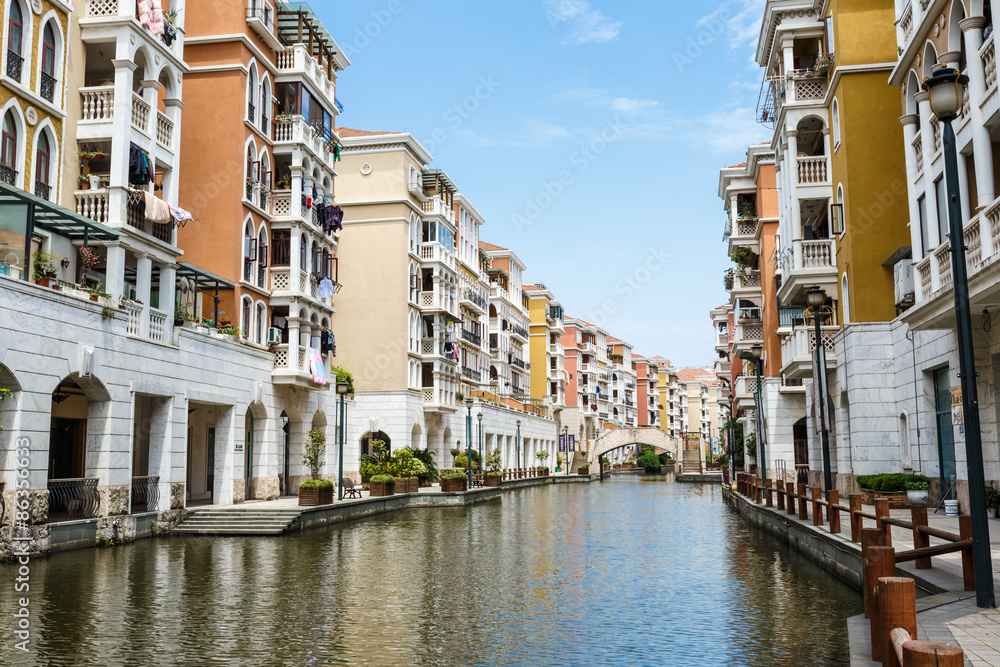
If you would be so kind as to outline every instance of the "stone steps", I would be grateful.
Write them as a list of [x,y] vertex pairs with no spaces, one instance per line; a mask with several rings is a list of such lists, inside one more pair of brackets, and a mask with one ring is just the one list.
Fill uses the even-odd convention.
[[292,509],[271,510],[257,509],[227,509],[212,508],[196,511],[183,523],[179,525],[172,531],[175,535],[280,535],[287,531],[300,514],[300,510]]

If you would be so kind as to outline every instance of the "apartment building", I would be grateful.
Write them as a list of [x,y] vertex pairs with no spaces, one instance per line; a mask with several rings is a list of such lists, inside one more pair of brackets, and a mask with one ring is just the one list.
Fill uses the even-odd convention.
[[[483,220],[445,171],[431,166],[432,156],[408,133],[338,129],[344,153],[337,175],[344,221],[339,252],[341,289],[334,321],[339,335],[337,363],[355,373],[356,406],[348,414],[348,429],[363,454],[373,439],[382,439],[393,449],[410,446],[431,449],[441,465],[451,462],[450,450],[466,440],[467,419],[483,412],[484,450],[501,449],[505,468],[531,464],[535,452],[545,448],[554,455],[556,444],[555,422],[529,400],[530,375],[525,349],[528,342],[527,309],[521,293],[522,262],[511,251],[482,242],[478,237]],[[471,412],[464,402],[468,397],[475,400]],[[519,419],[521,448],[517,449]],[[463,329],[479,336],[463,336]]]
[[563,420],[580,451],[588,451],[594,442],[603,432],[610,417],[610,406],[609,385],[611,377],[608,367],[607,331],[577,318],[567,317],[565,321],[565,332],[559,340],[565,351],[565,362],[568,375],[567,394],[567,408],[563,414]]
[[637,379],[633,366],[631,345],[613,336],[607,336],[610,383],[609,383],[611,411],[610,416],[610,422],[616,426],[633,427],[637,425],[636,391]]
[[[565,365],[565,351],[559,340],[565,332],[563,307],[543,283],[523,285],[523,290],[528,297],[530,322],[530,354],[529,361],[534,370],[531,379],[530,395],[532,399],[541,401],[556,421],[560,434],[562,429],[561,411],[566,407],[567,372]],[[543,367],[546,371],[544,375],[540,372]]]
[[657,364],[659,376],[657,386],[659,396],[660,416],[659,414],[660,428],[665,431],[675,444],[679,443],[680,437],[683,432],[680,416],[680,387],[676,369],[672,368],[669,360],[660,356],[651,357]]
[[658,427],[662,429],[660,418],[661,407],[659,389],[659,362],[655,359],[633,354],[632,361],[633,369],[636,379],[636,397],[637,425],[641,427]]

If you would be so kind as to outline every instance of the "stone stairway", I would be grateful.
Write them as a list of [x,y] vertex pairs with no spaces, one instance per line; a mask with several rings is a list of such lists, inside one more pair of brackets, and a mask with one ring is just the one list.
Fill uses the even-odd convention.
[[682,468],[683,473],[692,474],[697,474],[702,472],[703,461],[701,458],[701,453],[698,449],[683,450]]
[[282,509],[255,509],[251,507],[218,508],[210,507],[194,511],[187,520],[174,528],[173,534],[182,535],[207,535],[222,536],[279,535],[287,532],[302,511],[294,508]]
[[[573,459],[570,465],[570,472],[575,474],[579,467],[588,464],[588,456],[586,452],[575,451],[573,454]],[[595,469],[591,472],[597,472],[595,465]]]

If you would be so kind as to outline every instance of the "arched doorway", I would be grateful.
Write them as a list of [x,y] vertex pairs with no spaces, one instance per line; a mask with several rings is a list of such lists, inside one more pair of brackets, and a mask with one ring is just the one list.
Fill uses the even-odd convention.
[[807,422],[806,418],[802,418],[793,425],[794,462],[797,475],[797,483],[808,483],[809,456],[808,447],[808,443]]
[[292,495],[290,484],[291,439],[291,423],[289,418],[287,412],[283,410],[280,415],[279,419],[280,425],[280,440],[281,462],[279,471],[281,495]]
[[253,498],[251,481],[254,475],[253,461],[254,447],[254,416],[252,410],[248,408],[245,417],[244,465],[244,499],[248,500]]
[[[62,380],[53,392],[50,422],[48,474],[49,504],[49,522],[89,518],[98,515],[99,499],[97,470],[87,466],[87,441],[101,446],[109,411],[110,396],[101,382],[94,378],[82,378],[75,373]],[[126,499],[125,504],[107,507],[107,515],[127,514],[128,510]]]
[[361,441],[361,455],[369,455],[373,453],[373,442],[380,440],[384,442],[389,452],[392,449],[390,437],[383,431],[369,431],[362,436]]

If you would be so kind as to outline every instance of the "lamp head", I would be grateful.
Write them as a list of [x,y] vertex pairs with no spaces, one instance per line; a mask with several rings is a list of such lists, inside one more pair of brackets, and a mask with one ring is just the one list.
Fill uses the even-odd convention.
[[336,390],[339,395],[346,395],[348,392],[348,383],[343,380],[338,380],[336,386]]
[[517,420],[516,421],[516,426],[519,428],[521,425],[521,420],[519,419]]
[[763,349],[761,343],[755,343],[752,347],[753,358],[758,361],[762,358]]
[[481,412],[477,414],[477,417],[478,421],[482,422],[483,418],[483,413]]
[[465,397],[465,404],[470,410],[474,402],[472,398],[471,397],[467,397],[466,399]]
[[817,285],[814,285],[806,291],[808,305],[815,310],[815,309],[820,307],[826,302],[826,291]]
[[963,101],[963,88],[968,82],[968,77],[963,75],[956,69],[948,67],[942,67],[933,72],[932,76],[925,79],[921,88],[929,93],[929,100],[932,111],[942,122],[949,122],[956,117]]

